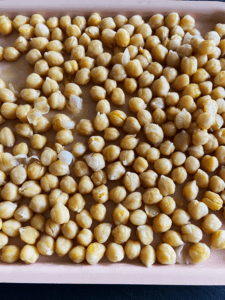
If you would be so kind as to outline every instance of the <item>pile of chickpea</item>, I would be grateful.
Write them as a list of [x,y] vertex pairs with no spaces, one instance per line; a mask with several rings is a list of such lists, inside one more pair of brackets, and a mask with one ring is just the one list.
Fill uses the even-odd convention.
[[[174,264],[179,260],[176,249],[180,249],[189,243],[188,256],[193,263],[203,262],[210,257],[210,248],[202,242],[203,232],[210,235],[210,247],[214,249],[225,249],[225,230],[221,230],[222,222],[214,212],[222,209],[225,202],[225,103],[225,38],[225,24],[218,24],[203,37],[195,27],[195,20],[189,14],[181,18],[174,12],[166,16],[155,14],[146,23],[139,14],[128,18],[122,15],[102,19],[98,13],[94,13],[87,19],[82,16],[44,19],[39,13],[30,17],[18,15],[12,21],[6,16],[0,16],[0,35],[9,35],[13,30],[19,33],[13,47],[0,48],[0,61],[16,61],[24,52],[26,61],[33,67],[33,71],[26,79],[26,87],[19,92],[0,79],[0,169],[0,239],[1,261],[11,263],[21,260],[27,263],[35,263],[40,255],[50,256],[55,253],[60,257],[67,255],[75,263],[86,261],[90,264],[97,264],[105,255],[110,262],[121,262],[126,256],[130,261],[139,257],[143,264],[149,267],[157,261],[162,264]],[[91,83],[90,96],[96,103],[96,115],[93,120],[81,119],[76,123],[77,115],[82,115],[83,96],[81,87]],[[109,200],[116,205],[111,213],[114,224],[104,222],[107,211],[105,204]],[[184,202],[173,198],[177,185],[182,185]],[[22,248],[9,244],[10,237],[18,237],[26,244]],[[55,133],[55,144],[49,147],[47,136],[51,128]],[[161,233],[161,243],[154,249],[151,244],[157,233]],[[86,206],[86,195],[92,195],[92,204],[89,210]],[[84,137],[84,142],[74,141],[75,132]],[[32,150],[40,150],[40,156],[30,155],[29,142]],[[197,200],[200,189],[206,189],[202,199]],[[12,120],[19,121],[13,129],[9,127]],[[23,198],[29,199],[29,204],[19,204]],[[136,239],[130,239],[134,227]],[[194,225],[195,220],[201,220],[200,226]],[[100,223],[92,229],[93,220]],[[47,114],[51,111],[55,112],[51,119]],[[187,209],[180,208],[187,201]],[[21,138],[28,142],[16,143]],[[110,188],[110,182],[115,182],[114,187]],[[111,236],[114,242],[107,242]],[[130,115],[124,111],[126,106]],[[75,218],[70,217],[73,211]],[[9,126],[4,126],[7,120]],[[46,218],[47,211],[50,217]]]

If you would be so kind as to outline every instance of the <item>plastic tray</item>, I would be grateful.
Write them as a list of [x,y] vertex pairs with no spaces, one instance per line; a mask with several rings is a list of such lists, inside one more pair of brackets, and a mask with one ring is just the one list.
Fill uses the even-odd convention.
[[[109,263],[105,260],[97,265],[91,266],[84,264],[76,265],[70,262],[68,258],[59,258],[55,255],[49,258],[41,257],[34,265],[26,265],[22,263],[18,263],[11,265],[0,263],[0,282],[49,283],[80,283],[129,284],[163,284],[186,285],[221,285],[225,284],[225,252],[222,250],[213,251],[209,260],[199,265],[174,265],[170,266],[154,265],[150,268],[145,267],[138,261],[131,264],[126,261],[114,264]],[[60,16],[68,14],[72,17],[76,15],[83,15],[88,16],[93,12],[100,12],[102,17],[109,16],[114,16],[118,14],[124,14],[129,17],[135,14],[140,14],[147,19],[154,13],[160,13],[165,14],[175,11],[181,15],[190,14],[195,17],[196,23],[196,28],[200,30],[203,34],[210,30],[213,30],[216,23],[224,23],[225,17],[225,4],[217,2],[200,2],[158,1],[152,2],[143,0],[107,1],[98,0],[94,4],[92,0],[72,1],[68,1],[50,0],[46,1],[40,0],[34,3],[25,0],[16,2],[0,1],[0,15],[5,14],[12,18],[17,15],[22,14],[30,16],[33,13],[41,13],[47,18],[51,16]],[[24,59],[22,57],[13,65],[18,72],[10,71],[10,64],[6,62],[0,62],[0,77],[5,79],[8,82],[13,82],[17,88],[20,88],[21,79],[25,79],[27,75],[27,64],[24,65]],[[0,45],[10,45],[16,34],[11,37],[4,38],[0,37]],[[85,108],[89,107],[88,98],[85,98]],[[90,109],[86,109],[85,115],[89,115]]]

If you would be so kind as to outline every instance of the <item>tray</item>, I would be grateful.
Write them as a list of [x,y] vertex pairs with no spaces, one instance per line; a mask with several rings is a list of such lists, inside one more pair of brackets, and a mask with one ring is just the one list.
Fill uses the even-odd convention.
[[[127,260],[120,263],[112,264],[105,260],[97,265],[91,266],[84,264],[76,265],[70,262],[68,258],[59,258],[55,255],[49,258],[41,257],[34,265],[27,265],[20,263],[9,265],[0,262],[0,282],[43,283],[78,283],[93,284],[97,283],[112,284],[162,284],[185,285],[221,285],[225,284],[225,252],[221,250],[211,251],[211,256],[206,262],[198,265],[174,265],[170,266],[154,265],[150,268],[144,267],[138,260],[130,265]],[[98,0],[94,5],[92,0],[83,0],[78,3],[71,1],[48,0],[47,2],[40,0],[35,3],[23,0],[18,2],[14,1],[0,1],[0,7],[1,15],[5,14],[12,18],[17,15],[22,14],[30,16],[33,13],[41,13],[46,18],[53,16],[60,16],[68,14],[72,17],[76,15],[81,15],[88,16],[93,12],[100,12],[102,17],[111,16],[115,16],[118,14],[123,14],[129,17],[135,14],[140,14],[147,20],[152,14],[157,13],[167,14],[174,11],[180,13],[180,15],[191,14],[196,19],[196,28],[200,30],[203,34],[210,30],[213,30],[216,23],[224,23],[225,17],[225,4],[217,2],[198,2],[162,1],[152,2],[145,0],[106,1]],[[23,87],[20,84],[26,77],[29,71],[28,65],[24,63],[24,56],[14,63],[13,68],[21,72],[11,72],[10,63],[5,62],[0,64],[0,75],[7,83],[12,82],[18,90]],[[0,45],[11,45],[17,34],[13,34],[5,38],[0,37]],[[89,116],[91,109],[84,109],[82,117]],[[84,91],[85,104],[89,101],[90,97],[86,91]],[[222,214],[219,215],[222,221]]]

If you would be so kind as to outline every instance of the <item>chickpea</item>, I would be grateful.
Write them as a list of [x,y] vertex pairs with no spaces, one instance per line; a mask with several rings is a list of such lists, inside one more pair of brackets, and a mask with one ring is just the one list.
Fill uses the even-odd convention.
[[171,216],[172,221],[175,226],[181,226],[186,225],[188,224],[191,217],[185,210],[181,209],[176,209],[172,214],[172,218]]
[[181,227],[182,237],[183,241],[186,242],[197,243],[202,239],[203,235],[201,229],[195,225],[191,224],[189,224]]
[[159,203],[159,207],[162,211],[164,214],[168,215],[172,214],[176,207],[176,203],[172,197],[168,196],[167,197],[163,197],[161,201]]
[[14,184],[10,182],[9,182],[4,185],[4,186],[1,190],[1,198],[6,201],[10,201],[13,202],[19,200],[20,200],[21,196],[20,196],[18,187]]
[[129,194],[125,199],[123,202],[123,204],[127,209],[131,210],[135,210],[141,207],[142,203],[142,197],[141,193],[137,192],[132,192],[134,193]]
[[50,256],[54,254],[55,248],[55,242],[53,238],[47,235],[42,235],[40,239],[37,244],[37,248],[40,254],[44,255],[45,256]]
[[13,149],[13,154],[16,155],[23,154],[27,155],[29,150],[27,144],[25,143],[20,143],[16,145],[15,145]]
[[15,136],[11,129],[7,127],[5,127],[1,129],[0,134],[0,141],[3,146],[7,147],[11,147],[15,144],[16,140]]
[[53,29],[59,26],[59,21],[57,17],[52,17],[48,19],[46,23],[49,29]]
[[94,228],[94,236],[98,243],[102,243],[106,242],[109,237],[110,233],[111,233],[111,229],[112,225],[108,223],[102,223],[98,225]]
[[99,153],[92,153],[94,154],[89,154],[84,156],[84,160],[85,159],[88,166],[92,168],[93,171],[99,171],[105,167],[105,161],[103,155]]
[[204,217],[203,221],[201,227],[202,225],[202,230],[206,233],[212,234],[213,233],[218,231],[222,225],[222,223],[216,215],[212,214],[208,214],[208,215]]
[[124,225],[119,225],[112,230],[112,235],[114,238],[114,242],[118,244],[122,244],[126,242],[127,242],[130,237],[131,233],[131,229],[128,227]]
[[92,205],[90,209],[90,212],[93,218],[94,219],[98,221],[98,222],[102,222],[105,218],[106,214],[106,208],[103,204],[99,203]]
[[213,233],[212,233],[210,241],[211,247],[213,249],[224,249],[225,245],[224,240],[224,230],[219,230],[217,231]]
[[85,258],[85,251],[86,253],[85,247],[79,245],[77,246],[76,246],[70,250],[69,255],[70,259],[75,263],[77,263],[77,264],[82,262]]
[[22,36],[21,36],[17,38],[14,43],[14,48],[20,52],[21,53],[27,52],[29,49],[29,42]]
[[83,229],[79,232],[77,236],[77,240],[78,244],[86,247],[91,243],[93,239],[93,235],[92,232],[88,229],[85,228]]
[[29,245],[25,245],[22,249],[20,253],[20,259],[26,263],[35,263],[39,257],[39,253],[37,248],[35,246]]
[[53,29],[51,35],[51,39],[54,40],[60,40],[58,41],[63,42],[64,38],[64,36],[63,31],[59,28],[57,27]]
[[154,231],[154,232],[158,233],[156,232],[165,232],[171,228],[172,222],[172,220],[165,214],[161,213],[157,215],[153,220],[153,227],[152,227]]
[[78,187],[79,192],[83,195],[84,194],[89,194],[93,189],[94,185],[91,180],[90,177],[86,176],[85,176],[81,177],[81,178],[79,182]]
[[73,242],[69,239],[68,239],[63,236],[59,236],[56,241],[55,247],[55,251],[58,256],[61,257],[65,256],[72,248],[73,246]]
[[163,15],[159,14],[156,14],[154,15],[150,18],[148,22],[151,28],[154,30],[164,25],[164,19]]
[[125,103],[125,95],[122,89],[118,88],[116,88],[112,91],[111,95],[111,99],[112,103],[116,104],[117,105],[124,105]]
[[148,141],[156,146],[160,144],[162,142],[164,135],[162,130],[160,126],[156,124],[151,124],[149,123],[144,126],[144,132],[146,137]]
[[48,147],[45,147],[45,148],[41,155],[40,160],[41,164],[44,166],[49,166],[54,162],[57,160],[57,153],[55,151]]
[[159,214],[160,212],[160,210],[158,204],[154,204],[150,205],[145,205],[144,207],[146,214],[148,218],[153,218]]
[[34,37],[34,26],[24,23],[26,24],[21,25],[18,29],[18,30],[20,34],[20,36],[22,36],[27,40],[29,40]]
[[44,232],[45,228],[46,218],[41,214],[36,214],[31,218],[30,223],[31,221],[31,226],[38,230],[42,232]]
[[188,211],[192,218],[196,220],[198,220],[203,217],[207,215],[208,213],[208,208],[205,203],[201,202],[199,202],[196,200],[192,200],[188,205]]
[[205,155],[201,160],[201,165],[204,171],[205,170],[207,172],[211,172],[215,171],[219,164],[218,159],[216,157],[208,155]]
[[115,203],[116,204],[120,203],[121,202],[126,198],[127,194],[126,190],[124,186],[117,186],[113,188],[112,188],[109,193],[109,199]]
[[142,157],[146,157],[147,155],[148,150],[152,148],[151,147],[148,143],[142,142],[141,141],[135,149],[136,153],[140,156]]
[[83,155],[84,155],[87,150],[87,146],[84,143],[78,142],[74,144],[72,149],[72,153],[74,157],[79,157]]
[[127,242],[125,246],[125,252],[128,258],[129,259],[131,260],[136,258],[140,255],[141,247],[140,242],[131,240],[127,241]]
[[46,167],[42,166],[39,162],[35,162],[31,164],[30,164],[27,169],[27,174],[29,179],[34,180],[40,180],[42,176],[43,177],[46,172]]
[[76,129],[80,135],[89,136],[93,134],[94,132],[94,128],[90,120],[85,119],[81,119],[78,124],[77,123]]
[[95,83],[93,84],[103,84],[106,80],[108,77],[108,73],[109,73],[108,69],[102,66],[98,66],[98,67],[93,68],[90,73],[92,81]]
[[137,114],[137,119],[139,123],[141,126],[145,126],[146,124],[151,123],[152,119],[151,113],[148,111],[144,109],[143,110],[139,110]]
[[59,189],[55,189],[53,190],[52,190],[49,196],[49,204],[52,208],[53,207],[58,203],[60,202],[64,205],[66,205],[68,201],[69,197],[69,195],[63,192]]
[[185,243],[182,240],[181,235],[180,233],[173,230],[169,230],[163,234],[162,239],[163,242],[168,244],[173,247],[177,247],[182,245]]
[[142,157],[139,156],[134,162],[133,165],[134,170],[138,173],[143,173],[148,167],[148,163],[146,159]]
[[26,222],[30,220],[32,218],[33,214],[32,210],[30,209],[28,205],[23,205],[21,206],[15,211],[14,216],[16,220],[16,221],[21,222]]
[[106,161],[108,162],[112,162],[114,161],[119,157],[120,153],[120,147],[114,145],[110,145],[106,147],[105,147],[102,151],[103,156]]
[[123,183],[126,188],[129,192],[133,192],[134,191],[139,187],[140,187],[140,181],[139,176],[135,173],[130,172],[126,172],[126,173],[123,179]]
[[140,258],[143,264],[147,267],[151,267],[151,265],[155,263],[156,259],[156,253],[154,249],[151,245],[148,245],[144,246],[141,250],[140,254]]
[[0,233],[0,249],[1,249],[8,244],[9,240],[7,235],[1,232]]
[[102,137],[98,136],[93,136],[91,137],[90,137],[88,141],[89,149],[90,151],[97,152],[101,152],[105,144],[104,139]]
[[88,263],[92,265],[98,263],[102,258],[103,257],[106,250],[106,247],[104,245],[94,242],[96,243],[91,243],[88,247],[86,251],[86,259]]
[[91,39],[99,39],[100,35],[99,28],[96,26],[90,26],[89,28],[88,26],[85,30],[85,32],[90,38]]
[[95,186],[100,186],[98,185],[106,184],[107,182],[107,176],[105,172],[101,170],[99,171],[94,172],[91,176],[91,178]]
[[[217,158],[219,163],[222,164],[224,163],[224,151],[225,147],[223,146],[219,146],[218,148],[218,144],[212,149],[212,153],[215,149],[216,150],[215,153],[216,158]],[[216,138],[215,140],[217,141]]]
[[36,240],[39,238],[40,234],[36,229],[30,226],[25,226],[27,227],[23,227],[19,229],[20,237],[20,239],[26,243],[31,245],[36,243]]
[[158,174],[165,175],[169,173],[171,171],[172,167],[172,161],[168,159],[164,158],[160,159],[158,159],[154,164],[154,168]]
[[[111,79],[107,78],[104,84],[104,89],[100,87],[97,88],[101,91],[102,91],[102,96],[99,98],[102,98],[103,96],[103,100],[106,96],[106,92],[109,95],[111,95],[112,91],[117,87],[117,82],[115,80]],[[92,92],[92,89],[95,87],[92,87],[91,90]],[[94,97],[93,100],[95,100]],[[98,99],[101,100],[102,100],[102,99]],[[92,98],[92,95],[91,96]]]
[[136,78],[140,76],[143,72],[143,71],[140,61],[138,59],[134,59],[134,60],[128,62],[125,67],[127,74],[129,77]]
[[12,61],[12,62],[17,60],[20,56],[20,52],[14,47],[6,47],[4,50],[4,59],[8,61]]
[[168,244],[166,243],[162,243],[157,246],[156,252],[156,256],[158,260],[161,264],[167,264],[165,265],[174,264],[176,261],[176,253],[172,247]]
[[125,81],[124,80],[127,76],[125,68],[120,64],[115,64],[112,68],[110,73],[109,76],[112,79],[119,82]]
[[149,204],[155,204],[159,202],[163,197],[160,192],[158,188],[149,188],[145,190],[143,194],[143,199],[144,203]]
[[214,176],[210,178],[209,183],[209,189],[215,193],[219,193],[224,190],[225,186],[225,184],[223,180],[218,176]]
[[191,245],[191,247],[189,249],[189,256],[190,256],[193,263],[199,263],[203,262],[209,258],[210,254],[210,250],[206,244],[202,243],[198,243]]
[[210,209],[214,210],[218,210],[222,207],[223,203],[223,201],[220,196],[213,192],[209,191],[207,191],[204,195],[204,196],[202,200]]
[[189,134],[184,130],[183,129],[180,133],[176,134],[173,140],[174,146],[175,146],[175,150],[183,152],[185,152],[188,148],[191,142],[191,138]]
[[68,164],[65,163],[60,160],[58,160],[54,162],[49,166],[49,171],[52,175],[57,176],[63,176],[69,174],[70,174],[70,172]]
[[50,212],[52,220],[58,224],[63,224],[68,222],[70,217],[69,214],[69,210],[60,202],[58,202],[51,210],[51,212]]
[[160,151],[162,154],[163,155],[168,156],[172,154],[174,152],[175,148],[172,142],[168,141],[166,141],[160,144]]
[[115,23],[117,28],[120,28],[124,25],[128,23],[128,20],[125,16],[121,15],[117,15],[117,16],[113,18],[115,19],[113,19]]
[[77,64],[76,60],[69,60],[71,61],[67,61],[64,63],[64,67],[67,74],[71,75],[75,75],[78,70],[79,66],[78,68],[78,62]]
[[1,260],[6,263],[13,263],[19,260],[20,258],[20,248],[17,246],[11,245],[7,245],[9,246],[4,246],[2,249]]
[[104,139],[107,141],[113,141],[119,138],[120,133],[119,132],[116,128],[110,127],[109,127],[105,129],[104,132]]
[[166,121],[166,113],[162,110],[159,108],[158,108],[153,112],[152,116],[153,120],[156,124],[161,125]]
[[[22,225],[19,221],[12,219],[10,220],[6,220],[8,221],[3,222],[2,226],[2,230],[4,234],[10,237],[17,237],[19,234],[19,229],[20,229]],[[3,235],[2,237],[4,237]],[[4,238],[3,239],[4,241]]]
[[[0,171],[0,185],[2,186],[6,184],[7,176],[3,171]],[[12,172],[11,170],[10,174]]]
[[17,101],[17,99],[14,93],[9,89],[3,87],[3,88],[0,89],[0,100],[3,102],[7,102],[11,103]]
[[46,137],[39,134],[34,134],[30,139],[32,147],[35,149],[41,150],[39,149],[41,149],[45,146],[47,142],[47,138]]
[[171,174],[171,177],[174,182],[178,184],[182,184],[187,178],[188,175],[187,172],[184,167],[178,167],[174,169],[173,170]]
[[55,238],[58,236],[61,230],[61,225],[57,224],[57,223],[50,219],[46,221],[45,226],[45,232],[52,237]]
[[17,15],[13,20],[13,26],[17,31],[19,28],[19,27],[25,24],[28,24],[30,19],[31,18],[21,15]]
[[142,186],[148,188],[154,187],[156,186],[156,182],[158,177],[158,174],[151,170],[147,170],[149,171],[144,172],[139,175],[140,181]]
[[145,245],[150,245],[153,240],[153,231],[151,227],[152,226],[146,225],[142,225],[137,227],[136,234],[140,241]]
[[113,48],[116,44],[115,38],[116,32],[114,30],[107,28],[103,30],[101,34],[101,40],[104,46],[109,48]]
[[74,173],[76,177],[79,177],[86,176],[90,175],[90,171],[87,164],[85,162],[81,161],[76,161],[74,165]]
[[69,144],[73,142],[74,138],[71,130],[67,129],[63,129],[58,131],[55,137],[55,141],[60,144],[64,146]]
[[160,191],[160,192],[163,196],[167,196],[171,194],[174,194],[175,190],[175,185],[172,179],[170,179],[170,178],[163,175],[162,175],[159,180],[158,183],[158,187]]
[[52,191],[50,190],[56,188],[59,186],[59,181],[57,177],[57,176],[52,175],[52,174],[47,173],[41,178],[40,182],[42,189],[46,192]]
[[172,122],[171,121],[161,124],[161,127],[165,136],[167,137],[171,137],[175,135],[177,130],[175,124]]
[[42,57],[41,52],[37,49],[32,49],[27,53],[26,58],[26,59],[30,65],[35,65],[38,61],[42,59]]
[[73,211],[78,212],[80,213],[83,209],[85,205],[85,201],[82,195],[78,193],[75,194],[71,197],[69,198],[68,203],[69,209]]
[[88,211],[84,209],[85,210],[83,210],[79,213],[76,214],[76,221],[80,227],[85,228],[90,228],[92,223],[92,217],[90,213]]
[[202,96],[203,95],[207,95],[211,93],[212,91],[212,82],[208,81],[206,81],[201,83],[200,82],[199,87],[201,91]]
[[118,262],[122,260],[123,260],[125,252],[122,246],[115,243],[111,243],[107,245],[106,253],[106,257],[107,257],[109,261],[114,262]]
[[3,219],[8,219],[12,218],[15,211],[16,211],[17,206],[18,205],[9,201],[5,201],[0,203],[0,218]]
[[54,80],[48,77],[47,76],[42,86],[42,90],[45,96],[49,96],[53,93],[58,91],[59,90],[59,86],[57,82]]
[[116,226],[117,225],[123,224],[125,225],[127,224],[129,217],[129,212],[123,205],[119,203],[114,209],[113,212],[113,220]]

